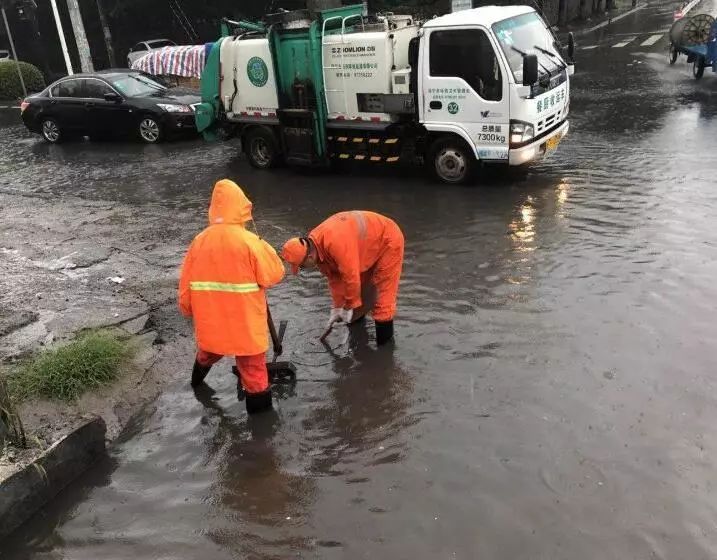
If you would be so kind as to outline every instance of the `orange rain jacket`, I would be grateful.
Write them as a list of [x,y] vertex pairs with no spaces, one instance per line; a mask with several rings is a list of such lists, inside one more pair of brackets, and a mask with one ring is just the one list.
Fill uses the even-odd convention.
[[246,230],[245,225],[251,218],[252,204],[241,189],[231,180],[222,180],[215,185],[209,211],[209,227],[195,237],[184,259],[179,286],[179,305],[184,316],[193,316],[197,343],[202,351],[223,355],[246,356],[264,353],[268,348],[267,307],[265,289],[277,284],[283,277],[285,270],[282,262],[272,247],[253,233]]
[[401,275],[404,247],[404,237],[398,225],[391,219],[371,211],[348,211],[333,215],[310,232],[309,236],[316,246],[318,254],[318,268],[328,280],[334,306],[355,309],[362,306],[361,291],[362,277],[377,288],[377,299],[373,311],[374,319],[380,321],[392,320],[395,315],[399,281]]

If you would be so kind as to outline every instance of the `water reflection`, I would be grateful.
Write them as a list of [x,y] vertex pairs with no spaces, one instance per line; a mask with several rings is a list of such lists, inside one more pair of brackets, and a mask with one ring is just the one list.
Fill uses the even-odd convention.
[[349,340],[350,352],[334,361],[335,381],[329,382],[329,397],[302,423],[305,433],[312,434],[309,446],[322,449],[320,454],[314,454],[310,469],[315,473],[335,475],[350,474],[354,468],[360,471],[359,461],[374,464],[399,461],[405,448],[405,443],[390,443],[401,430],[418,422],[419,418],[408,413],[413,399],[413,384],[410,377],[396,360],[393,348],[389,346],[376,349],[372,334],[373,326],[365,322],[352,326]]
[[218,420],[215,431],[208,440],[206,462],[217,464],[216,480],[209,490],[210,508],[206,517],[213,520],[211,527],[204,534],[216,544],[228,550],[249,555],[273,554],[287,546],[298,552],[308,547],[311,540],[298,534],[305,521],[306,512],[312,505],[315,487],[310,478],[289,472],[278,450],[282,442],[280,435],[281,420],[277,412],[273,411],[247,418],[245,423],[225,411],[216,399],[212,388],[205,386],[195,389],[195,396],[205,407],[212,420]]

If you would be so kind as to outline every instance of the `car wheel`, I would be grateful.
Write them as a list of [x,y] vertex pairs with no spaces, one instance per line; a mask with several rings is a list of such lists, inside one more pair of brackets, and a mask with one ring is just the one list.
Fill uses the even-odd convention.
[[705,60],[703,56],[699,56],[694,59],[693,65],[693,74],[694,78],[699,80],[703,77],[705,69]]
[[63,135],[61,131],[60,127],[58,123],[55,119],[47,118],[42,121],[41,126],[41,134],[45,141],[52,144],[57,144],[63,139]]
[[253,128],[244,137],[243,141],[244,149],[250,164],[257,169],[268,169],[278,166],[280,155],[276,140],[272,132],[265,128]]
[[669,53],[669,61],[670,65],[674,65],[676,62],[678,57],[678,53],[677,48],[673,43],[670,44]]
[[474,160],[475,159],[472,153],[461,139],[455,138],[444,138],[436,141],[431,147],[429,151],[429,156],[426,161],[435,177],[441,181],[448,184],[462,184],[467,182],[472,175]]
[[157,144],[162,138],[162,130],[160,125],[155,118],[149,116],[145,116],[141,118],[138,129],[139,138],[144,142],[148,144]]

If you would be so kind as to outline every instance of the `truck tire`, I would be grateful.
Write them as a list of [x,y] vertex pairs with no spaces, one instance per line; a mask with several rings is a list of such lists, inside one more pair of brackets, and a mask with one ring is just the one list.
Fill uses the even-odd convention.
[[426,162],[434,176],[442,182],[449,184],[464,184],[471,178],[474,166],[475,158],[472,152],[461,138],[454,137],[437,139],[430,147]]
[[703,77],[706,65],[704,57],[698,55],[693,62],[693,74],[694,78],[698,80]]
[[243,147],[251,166],[258,169],[269,169],[277,166],[279,162],[280,154],[276,139],[273,133],[266,128],[261,127],[257,127],[249,130],[243,137]]
[[678,52],[677,47],[673,44],[675,43],[671,43],[669,49],[669,64],[673,66],[676,62],[678,57]]

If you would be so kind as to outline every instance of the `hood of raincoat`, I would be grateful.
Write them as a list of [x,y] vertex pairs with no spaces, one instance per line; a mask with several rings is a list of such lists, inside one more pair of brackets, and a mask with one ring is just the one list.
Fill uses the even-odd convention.
[[209,221],[211,225],[220,224],[243,224],[252,219],[252,203],[246,196],[241,188],[234,182],[227,179],[217,181],[213,191],[209,212]]

